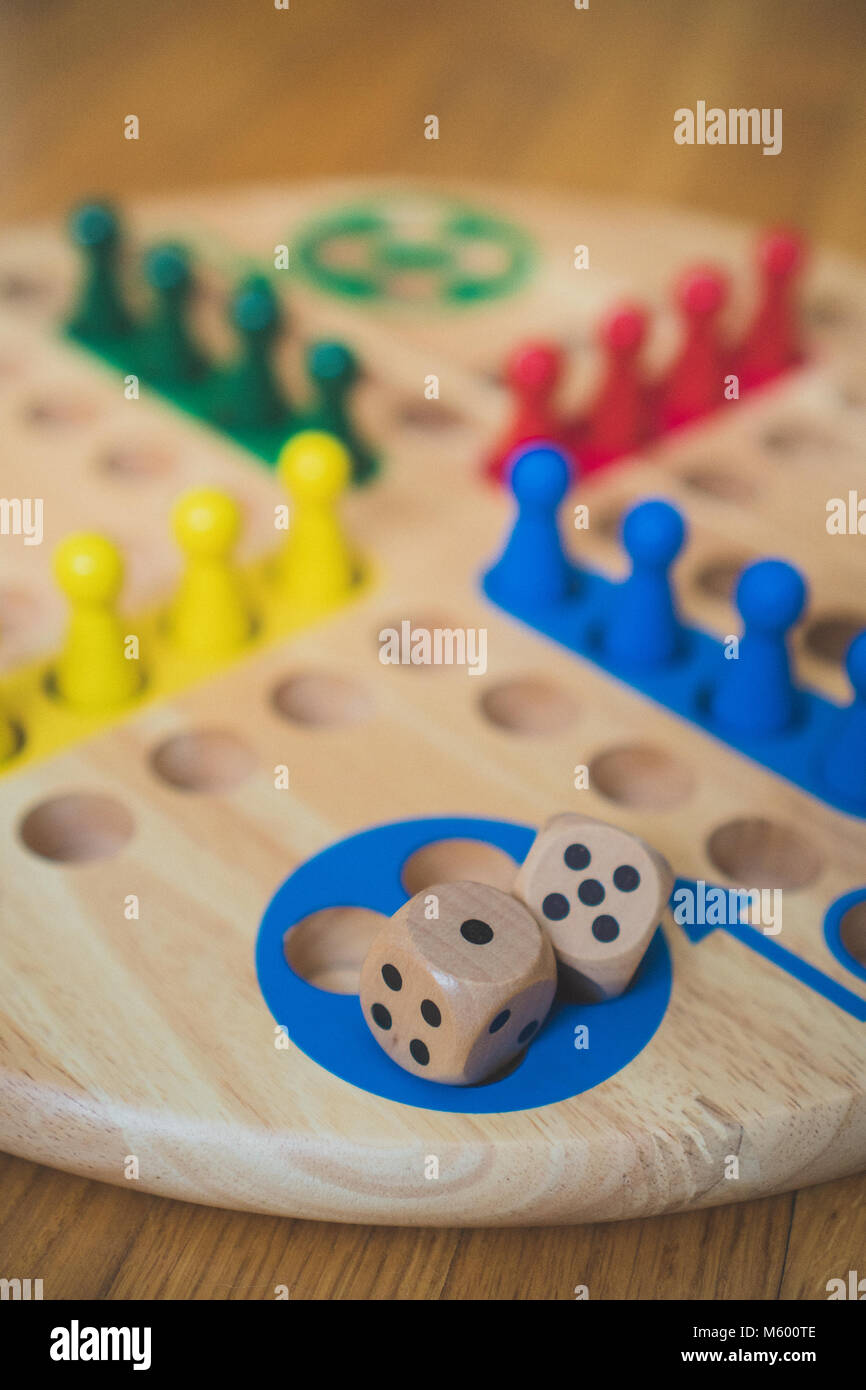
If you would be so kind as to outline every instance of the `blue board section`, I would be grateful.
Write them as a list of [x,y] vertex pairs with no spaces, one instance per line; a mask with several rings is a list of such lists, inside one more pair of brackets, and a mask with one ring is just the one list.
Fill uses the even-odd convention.
[[603,657],[602,638],[617,589],[617,583],[582,567],[572,566],[569,595],[554,605],[522,607],[499,602],[499,596],[489,590],[486,574],[481,587],[496,606],[578,655],[586,657],[621,681],[688,720],[757,763],[852,816],[866,816],[862,804],[834,794],[817,774],[820,757],[832,739],[841,708],[815,691],[799,691],[794,726],[784,734],[745,738],[728,733],[721,735],[709,717],[710,695],[724,671],[724,647],[718,639],[694,627],[684,627],[677,655],[660,669],[638,671],[626,666],[615,666]]
[[[738,920],[724,924],[680,923],[684,932],[693,945],[697,945],[714,931],[722,930],[804,985],[859,1021],[866,1022],[866,1001],[779,943],[777,939],[749,923]],[[832,952],[848,970],[866,981],[866,968],[859,965],[845,948],[840,937],[840,923],[849,906],[866,898],[866,887],[839,898],[829,909],[824,922],[825,937]],[[678,890],[685,889],[693,895],[698,889],[694,880],[677,879],[671,898],[675,921]]]
[[[316,1062],[345,1081],[387,1099],[430,1110],[469,1113],[498,1113],[535,1108],[570,1098],[592,1088],[617,1073],[644,1049],[661,1022],[671,994],[671,960],[662,930],[658,930],[629,990],[617,999],[593,1005],[557,1000],[542,1030],[515,1071],[487,1085],[468,1088],[440,1085],[404,1072],[381,1050],[366,1027],[357,996],[328,993],[301,979],[288,965],[283,950],[283,936],[292,926],[314,912],[331,907],[359,905],[391,916],[409,897],[401,884],[401,871],[408,857],[423,846],[444,839],[474,839],[495,846],[522,863],[535,835],[534,829],[507,822],[458,817],[397,822],[362,832],[327,849],[298,868],[279,888],[265,912],[257,941],[256,962],[261,991],[276,1022],[284,1026],[293,1042]],[[582,1024],[589,1029],[588,1048],[575,1047],[575,1030]]]
[[[830,907],[826,915],[824,925],[825,938],[829,948],[840,962],[857,977],[866,982],[866,965],[860,963],[845,946],[841,933],[842,923],[849,910],[866,901],[866,887],[862,887],[837,899]],[[860,1017],[866,1019],[866,1004],[863,1003]]]
[[[558,998],[545,1025],[516,1070],[489,1085],[467,1088],[442,1086],[404,1072],[377,1046],[364,1021],[357,996],[328,993],[304,981],[287,965],[282,944],[287,930],[311,914],[329,907],[358,906],[391,916],[408,898],[400,878],[404,863],[417,849],[443,839],[477,840],[497,847],[522,863],[535,835],[534,829],[507,822],[465,818],[439,818],[398,822],[362,832],[328,848],[297,869],[279,888],[265,912],[257,940],[256,963],[261,991],[276,1022],[285,1027],[293,1042],[316,1062],[343,1080],[387,1099],[422,1108],[459,1113],[500,1113],[539,1107],[583,1093],[619,1072],[643,1050],[662,1021],[672,990],[672,966],[662,929],[658,930],[629,990],[618,999],[596,1004],[577,1004]],[[682,924],[683,933],[696,949],[713,931],[722,930],[824,999],[861,1022],[866,1022],[866,1000],[779,944],[775,938],[746,923],[737,921],[723,924]],[[824,926],[828,947],[853,974],[866,981],[866,970],[844,949],[839,926],[850,906],[866,899],[866,887],[838,899],[828,910]],[[694,880],[677,879],[670,902],[676,910],[678,890],[697,891]],[[588,1048],[575,1048],[575,1031],[583,1024],[588,1028]]]
[[616,583],[570,560],[563,543],[558,516],[571,476],[564,453],[541,441],[520,446],[509,459],[509,478],[517,509],[506,543],[482,581],[485,594],[498,606],[774,772],[839,809],[858,816],[866,816],[866,631],[850,645],[846,665],[855,696],[846,708],[794,683],[788,638],[808,599],[804,578],[787,561],[769,558],[748,565],[740,575],[735,598],[744,626],[735,651],[703,631],[680,623],[672,588],[672,565],[685,540],[686,526],[677,509],[664,499],[646,499],[630,509],[622,525],[622,542],[631,563],[627,579]]

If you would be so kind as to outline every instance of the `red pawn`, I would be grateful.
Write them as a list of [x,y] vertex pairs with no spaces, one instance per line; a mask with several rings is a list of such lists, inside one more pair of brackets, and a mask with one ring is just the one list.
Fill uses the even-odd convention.
[[533,343],[523,345],[512,354],[506,365],[505,380],[515,400],[515,411],[510,429],[497,446],[485,469],[487,476],[500,482],[505,480],[507,460],[519,445],[538,440],[563,446],[566,442],[564,424],[557,411],[553,398],[562,376],[563,360],[561,349],[551,344]]
[[695,420],[715,409],[724,400],[724,380],[727,367],[727,355],[720,341],[717,318],[727,298],[728,283],[723,273],[711,267],[690,270],[676,286],[675,298],[685,318],[685,339],[661,388],[661,421],[663,429],[670,430]]
[[762,282],[757,308],[740,349],[739,372],[741,389],[753,388],[770,380],[799,363],[803,355],[800,344],[798,314],[795,294],[796,280],[804,259],[803,242],[795,232],[775,228],[765,234],[758,245],[758,261]]
[[640,448],[650,436],[650,412],[647,386],[639,369],[638,358],[646,336],[648,316],[638,306],[623,306],[601,322],[599,339],[606,356],[606,363],[599,391],[586,417],[576,428],[575,450],[583,472],[589,472]]

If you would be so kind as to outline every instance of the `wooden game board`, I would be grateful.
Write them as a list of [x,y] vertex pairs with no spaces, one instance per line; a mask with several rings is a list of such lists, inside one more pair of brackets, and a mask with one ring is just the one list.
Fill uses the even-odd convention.
[[[537,251],[527,283],[502,299],[452,310],[419,302],[408,281],[403,305],[338,300],[288,275],[292,328],[284,369],[299,386],[299,343],[320,336],[345,337],[365,365],[358,415],[384,457],[381,480],[346,499],[346,523],[375,568],[372,582],[352,606],[165,702],[151,703],[83,743],[0,777],[1,906],[0,1145],[16,1154],[113,1183],[128,1181],[127,1156],[136,1156],[141,1188],[198,1202],[316,1218],[399,1224],[534,1224],[620,1218],[735,1201],[835,1178],[866,1167],[866,1023],[722,930],[694,944],[670,918],[663,926],[673,963],[673,997],[653,1039],[623,1071],[573,1099],[511,1113],[451,1114],[391,1102],[339,1079],[292,1045],[280,1047],[255,974],[254,950],[263,908],[287,873],[320,849],[366,827],[416,816],[465,815],[536,824],[562,808],[613,820],[657,845],[684,878],[784,888],[783,946],[856,1001],[866,1001],[866,969],[831,952],[822,929],[829,903],[866,884],[866,822],[835,812],[498,612],[482,598],[478,576],[502,543],[510,500],[480,480],[480,464],[507,411],[497,374],[506,348],[539,334],[573,348],[572,400],[589,395],[597,368],[590,337],[599,313],[624,294],[658,307],[651,351],[662,362],[677,332],[663,302],[672,278],[689,261],[721,261],[735,277],[734,324],[749,306],[751,232],[688,215],[466,188],[459,195],[528,231]],[[226,488],[245,508],[247,557],[270,549],[278,480],[230,441],[150,394],[126,402],[118,376],[58,335],[78,270],[58,227],[8,230],[0,240],[0,392],[6,496],[45,498],[45,544],[0,537],[0,659],[4,672],[57,647],[64,615],[49,574],[52,545],[70,529],[105,529],[126,552],[130,610],[166,598],[179,570],[166,519],[176,493],[196,481]],[[622,567],[614,522],[627,502],[660,492],[683,506],[693,533],[677,572],[684,615],[720,636],[738,629],[727,596],[734,567],[767,552],[789,556],[810,579],[812,603],[796,643],[803,680],[844,699],[838,634],[850,620],[866,626],[859,536],[827,537],[825,501],[866,483],[866,272],[831,256],[816,256],[805,286],[811,365],[639,459],[596,476],[586,490],[592,526],[574,537],[586,562],[615,574]],[[265,264],[302,223],[342,203],[399,193],[396,186],[318,185],[165,201],[127,210],[134,240],[186,239],[201,255],[200,329],[217,346],[228,277],[250,263]],[[420,625],[487,628],[489,673],[380,665],[377,633],[407,618]],[[369,921],[309,924],[292,961],[315,985],[351,986]],[[444,876],[502,876],[502,858],[471,844],[420,857],[409,873],[413,889]],[[576,243],[591,247],[592,271],[571,268]],[[590,766],[590,790],[573,789],[574,765]],[[424,401],[424,378],[440,376],[441,400]],[[290,768],[289,791],[274,788],[276,765]],[[864,961],[866,929],[845,938]],[[123,915],[130,893],[139,896],[140,920]],[[725,1178],[727,1156],[739,1156],[739,1178]],[[439,1179],[424,1177],[429,1154],[439,1158]]]

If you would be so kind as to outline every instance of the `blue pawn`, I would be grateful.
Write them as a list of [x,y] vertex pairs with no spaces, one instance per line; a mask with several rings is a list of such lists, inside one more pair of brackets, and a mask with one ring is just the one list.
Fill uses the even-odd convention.
[[711,715],[723,730],[747,736],[782,734],[795,720],[797,697],[791,674],[787,634],[802,612],[806,599],[806,585],[798,571],[784,561],[768,559],[752,563],[740,575],[735,600],[744,622],[738,659],[724,660],[724,672],[711,697]]
[[563,547],[557,519],[557,510],[569,487],[571,471],[564,455],[551,445],[533,444],[519,448],[512,457],[510,482],[518,507],[517,518],[500,558],[486,574],[486,588],[490,597],[505,608],[522,609],[553,605],[567,597],[572,572]]
[[839,715],[834,722],[831,739],[823,756],[821,774],[826,786],[838,796],[861,806],[866,805],[866,632],[862,632],[850,643],[846,659],[846,667],[854,692],[853,700]]
[[686,534],[683,518],[672,505],[662,500],[654,499],[642,502],[629,511],[622,528],[622,541],[632,563],[630,576],[614,590],[611,611],[602,636],[603,651],[614,665],[646,669],[658,667],[674,659],[682,641],[682,628],[676,612],[670,578],[671,565],[682,547]]

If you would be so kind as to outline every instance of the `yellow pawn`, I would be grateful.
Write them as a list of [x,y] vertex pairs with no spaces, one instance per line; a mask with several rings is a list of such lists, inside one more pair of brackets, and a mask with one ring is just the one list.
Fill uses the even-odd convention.
[[0,710],[0,763],[12,757],[18,750],[20,741],[17,729],[4,710]]
[[241,521],[239,508],[231,497],[214,489],[202,488],[184,494],[175,505],[172,515],[174,533],[187,561],[186,569],[169,614],[169,626],[172,642],[187,655],[199,658],[215,658],[231,654],[249,640],[253,626],[250,610],[240,573],[232,564],[232,552],[239,534]]
[[81,533],[66,538],[55,551],[54,566],[56,578],[71,606],[70,619],[65,642],[54,670],[54,681],[57,694],[68,705],[83,713],[94,713],[115,708],[134,698],[141,684],[139,661],[126,656],[124,630],[116,610],[116,601],[123,581],[123,564],[119,551],[107,538],[97,534]]
[[282,449],[278,461],[279,474],[288,492],[292,505],[288,535],[275,567],[275,579],[282,600],[299,612],[318,611],[340,603],[352,589],[355,577],[353,555],[337,514],[337,501],[348,485],[351,474],[351,460],[347,450],[333,435],[308,429],[293,436]]

